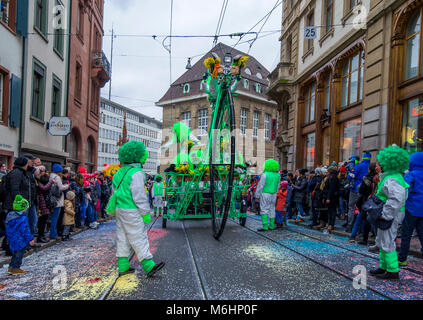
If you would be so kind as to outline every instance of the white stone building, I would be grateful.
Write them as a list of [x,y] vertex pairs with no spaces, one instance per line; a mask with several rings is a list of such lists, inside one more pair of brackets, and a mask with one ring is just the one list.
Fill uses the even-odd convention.
[[49,167],[55,162],[64,163],[69,154],[65,152],[64,138],[60,136],[52,136],[48,131],[48,122],[54,116],[66,116],[68,67],[69,43],[68,29],[70,12],[70,0],[39,0],[37,1],[27,1],[27,29],[28,35],[25,40],[24,53],[23,98],[22,133],[21,153],[31,153],[39,158]]
[[[19,150],[19,138],[20,116],[22,69],[23,31],[23,20],[18,18],[18,11],[17,0],[9,0],[7,1],[1,0],[0,5],[0,138],[0,163],[5,163],[10,170],[13,166],[14,158],[18,156]],[[21,6],[18,10],[22,10]]]
[[134,140],[143,142],[146,146],[149,153],[149,157],[143,168],[145,173],[153,175],[157,174],[157,170],[160,163],[160,150],[162,134],[162,124],[161,122],[121,105],[101,97],[100,114],[100,127],[98,149],[98,169],[101,170],[105,164],[119,164],[118,155],[118,148],[117,143],[122,134],[124,119],[124,114],[126,113],[127,138],[129,141]]

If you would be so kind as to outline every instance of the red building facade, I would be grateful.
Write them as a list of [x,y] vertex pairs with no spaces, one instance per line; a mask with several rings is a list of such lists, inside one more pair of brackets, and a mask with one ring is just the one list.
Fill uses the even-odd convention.
[[68,110],[67,115],[72,121],[72,132],[66,139],[66,149],[70,156],[67,160],[67,164],[76,171],[79,166],[87,168],[89,172],[96,170],[100,111],[100,89],[110,80],[110,65],[102,49],[104,0],[72,0],[72,6],[71,23],[70,27],[72,36],[70,46],[69,80],[68,101]]

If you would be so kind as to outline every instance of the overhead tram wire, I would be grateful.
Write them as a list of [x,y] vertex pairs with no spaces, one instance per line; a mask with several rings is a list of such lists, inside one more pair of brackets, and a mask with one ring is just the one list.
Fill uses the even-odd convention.
[[262,18],[252,27],[242,36],[241,35],[239,39],[232,48],[233,49],[238,45],[244,35],[251,33],[252,33],[256,34],[256,38],[258,35],[259,34],[255,32],[251,32],[254,28],[264,20],[268,18],[275,9],[283,3],[283,0],[277,0],[277,1],[272,9]]
[[228,2],[228,0],[223,0],[222,6],[215,33],[215,36],[213,42],[213,48],[217,43],[218,39],[221,29],[223,22],[224,17],[225,15]]

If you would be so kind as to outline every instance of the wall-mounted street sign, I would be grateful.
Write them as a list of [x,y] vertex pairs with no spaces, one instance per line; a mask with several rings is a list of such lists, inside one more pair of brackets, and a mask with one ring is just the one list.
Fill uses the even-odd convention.
[[51,135],[56,136],[67,136],[71,131],[72,126],[71,121],[68,117],[52,117],[48,123],[48,130]]
[[317,34],[316,27],[314,26],[306,26],[304,30],[304,38],[307,39],[315,39],[317,38]]

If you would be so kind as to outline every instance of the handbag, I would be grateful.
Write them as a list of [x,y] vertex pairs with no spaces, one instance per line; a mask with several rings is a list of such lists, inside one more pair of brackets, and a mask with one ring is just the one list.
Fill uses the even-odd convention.
[[370,196],[362,206],[362,210],[367,212],[368,214],[367,219],[370,224],[375,226],[377,228],[382,230],[386,230],[390,228],[393,222],[393,218],[392,220],[380,220],[379,218],[382,216],[383,208],[385,204],[382,200],[375,195]]

